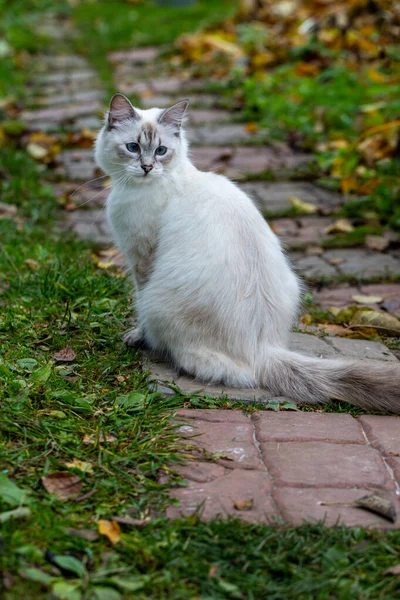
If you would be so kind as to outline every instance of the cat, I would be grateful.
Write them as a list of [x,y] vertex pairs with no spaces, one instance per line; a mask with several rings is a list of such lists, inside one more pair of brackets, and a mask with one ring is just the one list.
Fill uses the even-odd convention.
[[191,163],[184,125],[189,102],[185,99],[166,109],[139,110],[123,94],[115,94],[95,146],[96,162],[112,179],[112,190],[107,202],[106,213],[117,245],[124,256],[135,283],[138,324],[124,336],[126,346],[135,346],[144,341],[151,348],[166,355],[176,368],[203,382],[214,383],[219,382],[231,387],[266,388],[277,396],[286,396],[299,402],[326,403],[332,399],[346,401],[363,408],[383,412],[400,413],[400,365],[348,362],[341,359],[320,359],[301,355],[287,349],[289,332],[299,313],[302,285],[292,269],[278,239],[251,200],[237,185],[224,176],[210,172],[201,172]]

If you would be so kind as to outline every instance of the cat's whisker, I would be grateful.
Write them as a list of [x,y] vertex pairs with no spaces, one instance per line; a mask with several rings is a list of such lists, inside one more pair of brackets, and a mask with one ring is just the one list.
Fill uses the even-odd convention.
[[92,201],[104,191],[112,188],[112,185],[110,185],[105,187],[100,190],[90,198],[84,202],[78,205],[73,209],[76,210],[84,206]]
[[81,189],[85,186],[89,184],[104,178],[106,178],[109,176],[106,174],[90,180],[86,182],[81,185],[68,196],[71,198]]

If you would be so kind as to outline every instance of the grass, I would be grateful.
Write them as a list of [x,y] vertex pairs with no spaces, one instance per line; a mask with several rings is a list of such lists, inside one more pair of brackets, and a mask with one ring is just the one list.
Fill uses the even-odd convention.
[[85,0],[76,5],[73,11],[73,19],[82,34],[75,40],[75,50],[87,56],[98,71],[109,92],[114,92],[109,65],[106,59],[107,53],[114,50],[153,45],[158,46],[173,42],[178,36],[185,32],[192,32],[214,24],[234,14],[237,5],[237,1],[225,0],[219,0],[212,2],[205,0],[199,0],[194,6],[177,8],[166,6],[159,6],[154,2],[148,1],[136,4],[121,0],[110,2],[103,0],[95,2]]
[[[46,177],[52,173],[29,157],[17,132],[7,135],[0,154],[1,202],[17,207],[17,213],[0,220],[0,475],[1,566],[0,593],[5,600],[54,598],[58,600],[199,599],[247,599],[300,600],[400,598],[398,578],[382,574],[399,561],[400,533],[393,531],[386,533],[343,528],[327,529],[322,523],[295,528],[278,524],[253,525],[237,520],[200,522],[196,516],[171,523],[163,516],[170,486],[184,484],[173,468],[183,459],[171,417],[178,407],[232,407],[228,401],[177,395],[168,399],[150,389],[138,355],[123,349],[120,336],[130,320],[129,283],[117,270],[100,268],[93,256],[94,249],[57,228],[58,202]],[[25,24],[40,21],[51,4],[19,0],[14,4],[3,4],[5,22],[25,29],[30,54],[43,49],[44,42]],[[18,44],[10,36],[10,75],[5,92],[23,100],[27,75],[19,58],[25,42]],[[58,472],[80,478],[78,498],[58,499],[44,489],[41,479]],[[114,545],[97,531],[99,518],[109,520],[115,516],[138,519],[139,526],[123,525],[120,540]],[[70,363],[57,362],[55,353],[70,346],[76,355]],[[261,405],[238,406],[250,411],[262,409]],[[64,14],[71,9],[60,2]]]

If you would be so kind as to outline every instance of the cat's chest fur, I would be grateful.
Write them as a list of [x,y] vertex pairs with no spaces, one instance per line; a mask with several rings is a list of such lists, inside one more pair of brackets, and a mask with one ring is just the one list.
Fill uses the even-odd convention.
[[166,198],[162,190],[154,190],[154,186],[148,186],[149,189],[140,189],[134,191],[116,187],[111,193],[107,203],[107,217],[112,229],[117,244],[127,260],[128,266],[134,276],[139,289],[146,284],[152,271],[157,247],[158,235],[162,214],[166,204]]

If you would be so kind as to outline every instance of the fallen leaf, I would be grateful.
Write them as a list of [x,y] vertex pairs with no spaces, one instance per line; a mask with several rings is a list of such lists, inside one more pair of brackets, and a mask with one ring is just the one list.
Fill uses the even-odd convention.
[[19,488],[11,479],[9,479],[6,473],[0,473],[0,499],[10,505],[17,507],[23,504],[28,504],[30,501],[29,495],[30,491]]
[[79,460],[80,459],[75,459],[72,461],[65,464],[69,468],[75,468],[79,470],[84,473],[93,473],[93,467],[92,463]]
[[4,523],[9,520],[12,519],[26,519],[30,517],[31,515],[31,510],[27,507],[21,507],[8,511],[0,513],[0,523]]
[[365,239],[365,245],[369,248],[373,250],[376,250],[380,252],[384,251],[389,245],[390,244],[390,240],[383,236],[371,235],[367,235]]
[[76,354],[74,350],[69,346],[67,346],[59,351],[54,353],[54,359],[58,362],[72,362],[76,359]]
[[82,485],[80,477],[76,474],[64,471],[58,471],[41,478],[42,484],[49,493],[61,500],[65,500],[79,495]]
[[328,234],[337,233],[348,233],[353,232],[354,228],[348,219],[342,218],[336,221],[327,227],[324,231],[324,233]]
[[113,516],[111,521],[114,521],[120,524],[129,526],[138,527],[138,528],[142,527],[146,525],[151,521],[151,517],[147,516],[147,517],[141,519],[139,518],[125,517]]
[[317,212],[319,208],[315,205],[309,202],[302,201],[302,200],[295,196],[290,196],[289,198],[289,202],[291,206],[300,212],[304,213],[305,214],[312,214]]
[[1,202],[0,203],[0,218],[5,217],[12,217],[17,215],[17,206],[13,204],[9,204]]
[[29,143],[27,146],[27,151],[30,156],[36,160],[40,161],[46,158],[48,151],[44,148],[38,144],[34,143]]
[[220,567],[218,566],[220,565],[211,565],[208,572],[208,576],[212,578],[216,577],[218,573]]
[[354,295],[350,297],[356,302],[360,304],[375,304],[379,303],[383,301],[383,298],[379,296],[374,296],[358,295]]
[[115,442],[117,438],[112,434],[102,432],[98,435],[94,434],[86,435],[84,436],[82,441],[87,444],[94,444],[98,441],[100,443],[110,443]]
[[398,564],[386,570],[383,574],[386,575],[400,575],[400,564]]
[[253,499],[249,499],[244,501],[238,502],[234,502],[234,506],[236,510],[243,511],[251,510],[253,507],[254,503]]
[[256,134],[259,130],[259,128],[258,124],[253,122],[250,122],[245,125],[245,129],[248,133],[252,134]]
[[381,332],[383,332],[389,335],[400,336],[400,321],[391,315],[387,313],[370,310],[358,310],[353,316],[349,325],[353,328],[373,328]]
[[87,541],[96,541],[99,537],[99,533],[95,530],[89,529],[69,528],[65,528],[65,532],[70,535],[74,537],[78,537],[79,538],[84,539]]
[[118,524],[115,520],[110,521],[102,519],[98,521],[98,530],[100,534],[107,537],[111,543],[115,544],[119,542],[121,535],[121,530]]
[[322,323],[318,324],[317,325],[317,331],[328,334],[329,335],[336,336],[340,336],[348,332],[347,328],[344,327],[340,325],[327,323],[321,324]]
[[390,499],[383,496],[379,496],[378,494],[370,494],[362,497],[355,502],[356,505],[371,511],[380,515],[394,523],[396,520],[396,511],[395,507],[393,503]]

